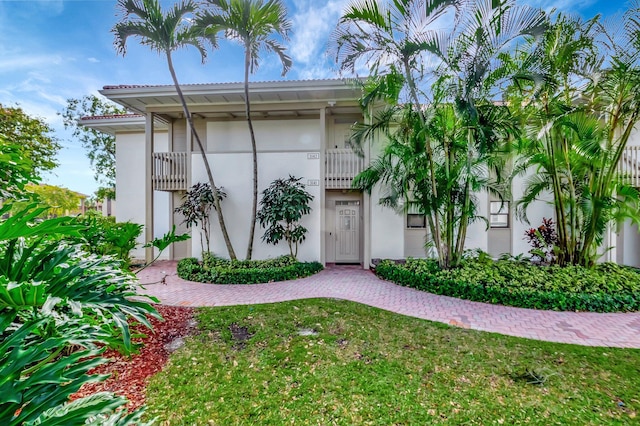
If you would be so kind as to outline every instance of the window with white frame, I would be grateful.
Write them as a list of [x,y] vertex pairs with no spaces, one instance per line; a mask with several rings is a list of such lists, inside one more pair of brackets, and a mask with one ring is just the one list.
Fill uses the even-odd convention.
[[510,201],[490,201],[490,226],[493,228],[509,228],[509,215]]

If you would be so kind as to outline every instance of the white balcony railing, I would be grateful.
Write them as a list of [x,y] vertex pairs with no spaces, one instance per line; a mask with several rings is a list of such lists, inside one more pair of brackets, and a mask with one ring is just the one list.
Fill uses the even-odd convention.
[[168,191],[187,190],[187,152],[157,152],[153,154],[153,174],[152,178],[153,184],[153,189],[161,191]]
[[635,187],[640,187],[640,146],[630,146],[625,148],[618,166],[618,171],[626,180],[630,184]]
[[358,156],[350,149],[328,149],[325,153],[325,189],[350,189],[355,176],[362,171],[364,162],[363,158]]

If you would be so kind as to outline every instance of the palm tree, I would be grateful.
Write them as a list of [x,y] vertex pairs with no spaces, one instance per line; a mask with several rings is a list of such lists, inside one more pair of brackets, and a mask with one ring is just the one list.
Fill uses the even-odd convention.
[[[424,113],[422,105],[428,102],[425,92],[419,90],[425,74],[424,63],[429,63],[425,50],[425,41],[436,36],[437,32],[432,29],[432,24],[454,8],[457,17],[466,2],[462,0],[404,0],[400,1],[354,0],[346,8],[331,38],[331,47],[341,71],[354,73],[359,67],[364,66],[369,68],[370,75],[377,76],[388,74],[396,77],[379,80],[383,88],[373,88],[365,94],[364,101],[375,101],[379,92],[382,97],[389,94],[386,90],[392,88],[396,90],[393,96],[397,105],[401,90],[409,90],[408,103],[412,105],[422,125],[426,125],[427,118]],[[425,144],[427,168],[429,175],[431,193],[435,200],[439,197],[433,153],[430,144]],[[439,255],[442,249],[441,238],[441,224],[438,217],[428,217],[436,249]]]
[[[206,58],[206,51],[203,44],[205,36],[198,28],[189,24],[189,16],[196,12],[196,3],[191,0],[184,0],[176,4],[168,12],[164,13],[158,0],[118,0],[118,6],[123,14],[122,21],[116,24],[112,31],[116,37],[114,43],[117,51],[123,55],[126,53],[126,43],[129,37],[137,37],[141,39],[141,43],[148,46],[153,50],[165,56],[172,79],[193,136],[197,143],[204,163],[210,185],[213,189],[214,203],[220,227],[230,258],[237,259],[229,237],[225,223],[220,201],[221,197],[217,190],[203,144],[196,130],[184,96],[177,78],[172,59],[172,53],[178,49],[193,46],[199,51],[203,63]],[[215,35],[205,37],[213,46],[217,46]]]
[[[337,58],[343,70],[354,70],[360,61],[370,62],[373,75],[387,73],[385,77],[365,86],[365,106],[387,95],[386,102],[395,105],[373,119],[373,125],[356,135],[354,142],[360,141],[373,130],[383,129],[390,140],[407,142],[416,137],[424,139],[424,160],[420,177],[427,181],[410,183],[400,189],[407,196],[415,198],[419,195],[422,212],[426,214],[439,262],[442,267],[455,266],[461,259],[468,225],[477,218],[473,192],[481,189],[498,190],[487,178],[489,174],[488,166],[500,164],[496,153],[500,145],[511,137],[516,130],[505,116],[508,110],[491,102],[495,89],[509,76],[502,60],[514,40],[529,35],[535,36],[545,31],[544,15],[537,9],[516,6],[514,1],[480,1],[463,10],[464,2],[446,1],[405,1],[379,2],[370,0],[351,4],[342,18],[335,36]],[[456,12],[456,27],[447,33],[431,30],[429,26],[452,6]],[[401,122],[410,116],[408,134],[389,134],[390,125],[376,123],[380,118],[396,120],[400,111]],[[406,168],[393,167],[394,161],[387,161],[391,173],[419,173]],[[430,60],[433,66],[429,73],[423,65]],[[408,103],[402,103],[402,92],[407,91]],[[426,77],[436,78],[434,84],[425,84]],[[407,113],[401,104],[409,105],[414,113]]]
[[593,265],[597,257],[597,248],[602,245],[607,227],[615,222],[619,223],[626,219],[639,223],[638,206],[639,192],[625,182],[625,176],[618,174],[618,167],[632,130],[640,118],[640,67],[638,62],[640,53],[635,41],[640,33],[638,23],[639,1],[635,5],[625,13],[622,26],[617,29],[605,28],[597,17],[586,21],[559,15],[541,42],[531,54],[523,56],[527,66],[537,71],[539,84],[519,85],[518,94],[526,94],[513,104],[526,106],[521,110],[529,130],[520,167],[522,171],[533,168],[539,172],[529,179],[525,192],[519,203],[519,214],[525,218],[526,208],[545,191],[552,192],[558,235],[557,260],[561,264]]
[[249,95],[249,75],[255,72],[259,66],[261,51],[276,53],[282,65],[282,75],[286,75],[292,64],[291,58],[285,53],[285,48],[272,36],[277,35],[286,40],[292,23],[287,18],[286,8],[282,0],[206,0],[212,8],[199,14],[197,25],[205,29],[205,33],[215,35],[222,31],[227,39],[240,43],[244,48],[244,84],[245,112],[251,141],[253,161],[253,195],[249,239],[247,249],[246,258],[251,260],[255,231],[258,196],[258,168],[256,140],[251,115],[251,105]]

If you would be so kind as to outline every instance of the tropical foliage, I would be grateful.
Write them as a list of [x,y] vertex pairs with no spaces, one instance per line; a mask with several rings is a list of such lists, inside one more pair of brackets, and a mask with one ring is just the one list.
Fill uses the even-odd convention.
[[8,140],[5,136],[0,134],[0,163],[3,167],[0,167],[0,199],[6,200],[13,198],[20,198],[25,192],[25,187],[30,183],[34,183],[39,180],[33,173],[33,164],[28,158],[24,158],[21,153],[21,147],[17,144]]
[[519,216],[526,218],[526,208],[547,193],[552,193],[557,229],[557,259],[560,264],[593,265],[598,257],[598,247],[606,244],[605,235],[611,225],[629,219],[640,224],[638,191],[618,171],[619,162],[625,162],[624,151],[633,129],[640,116],[640,48],[638,44],[640,3],[633,1],[619,23],[610,28],[596,18],[587,21],[559,14],[539,43],[524,45],[515,56],[514,63],[519,78],[510,90],[513,106],[520,106],[521,121],[527,130],[520,150],[521,156],[518,171],[532,173],[527,182],[525,193],[519,204]]
[[279,36],[286,40],[291,26],[291,21],[287,19],[287,12],[284,3],[280,0],[207,0],[205,10],[199,14],[197,25],[205,28],[205,33],[215,35],[222,32],[227,39],[240,43],[244,49],[244,83],[245,113],[248,126],[252,149],[253,171],[253,197],[246,259],[251,259],[253,249],[258,199],[258,168],[256,139],[251,114],[251,104],[249,94],[249,74],[255,72],[260,64],[260,53],[263,51],[275,53],[278,57],[282,65],[283,77],[291,67],[292,63],[291,59],[285,52],[285,47],[280,44],[274,36]]
[[[135,294],[135,278],[121,269],[117,261],[89,255],[78,246],[66,244],[65,239],[79,237],[82,228],[67,218],[50,219],[37,223],[33,222],[45,209],[32,206],[13,215],[0,224],[0,392],[3,396],[0,406],[0,423],[8,425],[59,424],[140,424],[141,412],[116,411],[127,401],[106,392],[69,402],[69,397],[85,383],[103,379],[103,377],[87,374],[90,369],[104,362],[99,356],[104,346],[116,348],[125,353],[134,352],[128,321],[133,320],[150,327],[147,315],[159,316],[148,303],[129,299]],[[12,207],[6,206],[0,209],[0,217]]]
[[[210,252],[210,236],[211,232],[210,223],[212,210],[215,210],[214,196],[210,186],[206,183],[196,183],[190,190],[186,192],[183,198],[183,203],[174,210],[179,213],[184,217],[183,223],[189,228],[195,226],[199,226],[201,231],[200,236],[200,242],[203,255]],[[227,195],[222,188],[217,188],[217,192],[221,199],[225,199]]]
[[158,53],[165,56],[168,68],[190,129],[199,149],[207,175],[209,184],[213,191],[213,198],[219,224],[230,258],[235,260],[236,256],[226,226],[221,205],[221,197],[217,190],[211,168],[206,155],[206,151],[195,126],[174,68],[172,54],[177,50],[191,46],[196,48],[200,54],[204,63],[207,53],[204,46],[205,40],[217,47],[215,34],[210,35],[205,38],[203,31],[192,24],[197,5],[193,0],[184,0],[175,4],[169,11],[164,12],[158,0],[118,0],[118,6],[123,15],[122,20],[114,26],[113,31],[115,38],[114,43],[117,51],[124,55],[126,51],[126,42],[130,37],[139,38],[142,44],[147,46]]
[[76,215],[80,213],[81,194],[70,190],[66,188],[53,185],[43,184],[27,184],[25,187],[25,195],[31,200],[23,202],[14,202],[14,209],[23,209],[26,205],[32,201],[36,201],[42,205],[50,207],[42,214],[46,214],[46,217],[52,217]]
[[131,257],[130,253],[137,245],[137,238],[142,234],[143,226],[130,222],[116,222],[114,217],[105,217],[99,214],[85,214],[77,217],[74,222],[83,227],[82,233],[70,239],[73,243],[80,244],[86,252],[100,256],[109,256],[122,262],[122,268],[127,269],[131,263]]
[[295,259],[298,252],[298,247],[306,238],[307,229],[299,223],[303,216],[310,213],[311,209],[308,203],[314,198],[306,191],[305,186],[301,183],[301,179],[290,175],[288,179],[277,179],[271,183],[269,187],[263,191],[260,203],[261,207],[257,215],[258,220],[261,226],[266,229],[262,239],[269,244],[276,245],[284,239],[288,244],[291,257]]
[[[433,247],[441,265],[446,268],[457,265],[461,260],[469,224],[480,218],[473,194],[484,189],[505,196],[499,184],[501,152],[517,131],[506,107],[493,102],[494,91],[510,76],[503,57],[515,40],[541,34],[545,28],[544,15],[536,9],[516,5],[514,1],[479,1],[472,4],[451,0],[415,1],[389,1],[353,2],[347,8],[334,35],[336,58],[342,71],[354,71],[360,66],[367,66],[373,76],[364,85],[361,103],[368,116],[366,124],[356,125],[352,143],[359,147],[374,134],[381,133],[389,141],[378,158],[354,181],[354,186],[369,191],[378,185],[383,188],[382,204],[405,210],[412,209],[426,215]],[[432,30],[434,22],[448,14],[454,18],[455,27],[447,33]]]
[[324,269],[319,262],[298,262],[293,256],[284,256],[263,260],[231,260],[219,258],[211,255],[205,255],[201,262],[194,258],[186,258],[179,261],[177,267],[178,276],[187,280],[199,282],[222,284],[251,284],[290,280],[305,277],[316,273]]
[[60,143],[52,134],[53,130],[44,120],[29,116],[21,107],[9,107],[0,105],[0,135],[4,140],[9,141],[13,144],[22,159],[27,160],[32,168],[34,176],[41,176],[42,173],[54,169],[58,164],[56,156],[61,147]]
[[536,309],[567,311],[586,311],[601,312],[640,311],[640,273],[633,269],[611,263],[599,264],[590,269],[575,265],[565,266],[554,265],[548,266],[538,266],[526,260],[502,259],[495,261],[484,252],[476,256],[469,256],[461,261],[458,268],[442,269],[434,259],[408,259],[405,264],[397,264],[387,259],[376,266],[376,275],[402,285],[433,293],[482,302]]

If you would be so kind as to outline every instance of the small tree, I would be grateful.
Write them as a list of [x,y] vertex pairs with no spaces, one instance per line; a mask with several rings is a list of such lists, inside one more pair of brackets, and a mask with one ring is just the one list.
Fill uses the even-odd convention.
[[89,116],[105,116],[126,114],[128,112],[116,104],[103,98],[92,94],[77,98],[67,99],[67,105],[61,113],[65,129],[71,129],[73,137],[77,139],[85,150],[86,154],[95,173],[95,180],[102,185],[99,190],[103,196],[115,199],[115,178],[116,174],[115,161],[115,153],[116,149],[115,136],[78,124],[81,118]]
[[310,213],[309,203],[314,197],[306,191],[304,185],[300,182],[301,178],[296,178],[290,175],[288,179],[277,179],[266,189],[262,193],[261,208],[257,214],[257,218],[261,226],[267,229],[261,239],[269,244],[278,244],[283,238],[287,243],[292,257],[297,258],[298,245],[304,241],[307,229],[298,223],[304,215]]
[[30,116],[21,107],[6,107],[0,104],[0,135],[4,140],[3,145],[10,142],[17,148],[21,158],[29,161],[34,176],[39,177],[59,166],[56,156],[62,147],[59,141],[53,134],[53,130],[43,119]]
[[[182,214],[185,218],[183,222],[190,228],[195,225],[200,226],[202,233],[200,239],[202,252],[206,253],[210,252],[210,221],[212,208],[215,211],[214,196],[211,187],[208,183],[197,183],[187,192],[183,198],[183,204],[176,208],[175,212]],[[226,198],[227,194],[220,188],[216,188],[221,199]],[[204,246],[203,235],[206,243],[206,252]]]

